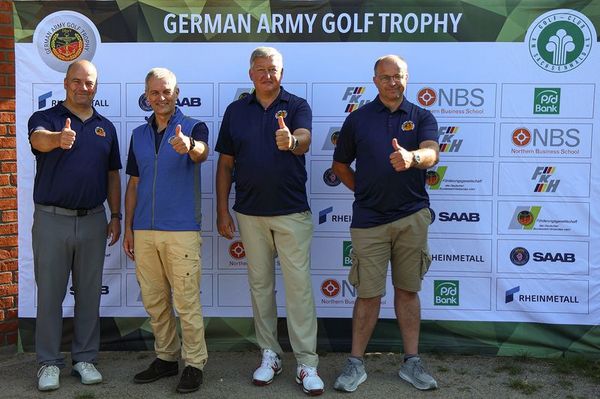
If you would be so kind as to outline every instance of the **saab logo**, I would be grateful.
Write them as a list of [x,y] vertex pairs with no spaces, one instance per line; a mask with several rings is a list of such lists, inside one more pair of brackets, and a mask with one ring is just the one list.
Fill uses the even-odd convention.
[[[101,295],[107,295],[110,293],[110,289],[109,286],[102,285],[101,288]],[[75,295],[75,290],[73,286],[72,285],[69,289],[70,296],[71,295]]]
[[343,241],[343,267],[351,267],[352,265],[352,256],[353,250],[352,241]]
[[245,250],[242,242],[240,241],[236,241],[232,243],[231,243],[229,247],[229,253],[232,258],[237,259],[241,259],[245,257]]
[[441,106],[460,107],[470,106],[475,107],[479,107],[483,106],[485,101],[483,95],[484,91],[480,88],[469,89],[461,88],[439,88],[437,92],[433,89],[428,87],[420,90],[417,95],[417,100],[422,106],[427,107],[435,105]]
[[439,189],[445,175],[448,166],[440,166],[434,169],[427,170],[426,175],[426,184],[430,186],[430,189],[435,190]]
[[474,212],[468,213],[464,212],[460,213],[454,212],[448,213],[450,212],[439,212],[439,220],[442,222],[450,222],[454,221],[459,222],[480,222],[480,217],[479,213]]
[[456,139],[454,135],[458,133],[459,128],[455,126],[443,126],[438,129],[440,148],[440,152],[458,152],[463,142],[463,139]]
[[319,224],[323,224],[327,222],[327,214],[333,212],[333,206],[329,207],[320,211],[319,212]]
[[434,280],[434,306],[459,306],[459,280]]
[[39,96],[38,97],[38,109],[42,109],[45,108],[47,103],[46,100],[52,96],[52,91],[50,91],[48,92],[43,94]]
[[[559,147],[563,146],[572,147],[577,147],[580,143],[580,131],[576,128],[563,129],[561,128],[546,128],[542,130],[535,128],[533,128],[533,135],[530,130],[526,128],[518,128],[513,131],[512,141],[515,146],[522,147],[529,145],[530,143],[534,146]],[[564,150],[568,152],[572,150]]]
[[533,230],[536,221],[539,214],[541,210],[541,206],[537,206],[527,207],[520,206],[515,209],[509,225],[509,229],[528,230]]
[[514,294],[520,291],[520,286],[517,286],[505,291],[505,303],[509,303],[514,301]]
[[574,10],[553,10],[540,16],[530,25],[526,39],[532,59],[541,68],[549,72],[558,73],[568,72],[576,68],[586,60],[592,48],[592,44],[596,41],[596,33],[592,32],[593,26],[586,16]]
[[527,249],[523,247],[516,247],[511,251],[510,255],[510,259],[513,264],[517,266],[522,266],[529,262],[530,257],[529,253]]
[[431,208],[429,208],[431,219],[431,223],[429,224],[433,224],[433,222],[434,222],[436,218],[436,214],[434,210]]
[[145,95],[145,93],[142,93],[138,100],[138,104],[139,106],[142,110],[147,112],[152,111],[152,108],[149,103]]
[[245,98],[250,95],[251,95],[252,91],[253,91],[252,88],[238,88],[235,93],[233,101],[234,101]]
[[534,88],[534,105],[533,114],[560,114],[560,88]]
[[551,166],[547,166],[543,167],[538,166],[535,170],[531,179],[532,180],[537,180],[537,183],[534,189],[534,192],[556,192],[560,181],[559,179],[550,180],[550,176],[555,172],[556,168]]
[[344,112],[349,113],[354,111],[369,102],[369,100],[360,100],[361,96],[365,93],[366,89],[365,87],[347,87],[343,96],[342,101],[348,102]]
[[539,252],[533,252],[533,260],[537,262],[549,262],[556,263],[554,262],[569,263],[574,263],[576,259],[574,253],[555,253],[545,252],[547,253]]
[[325,184],[332,187],[337,186],[341,183],[341,181],[333,171],[332,168],[328,168],[324,173],[323,176],[323,180]]
[[197,97],[185,97],[181,98],[178,98],[176,103],[178,107],[200,107],[201,105],[201,98]]
[[337,296],[340,292],[341,288],[340,284],[337,280],[333,279],[328,279],[324,281],[323,281],[321,285],[321,292],[327,297],[333,297]]

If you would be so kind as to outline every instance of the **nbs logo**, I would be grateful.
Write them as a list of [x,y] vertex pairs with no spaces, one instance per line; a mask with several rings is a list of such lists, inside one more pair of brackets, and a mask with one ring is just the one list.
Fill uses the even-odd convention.
[[585,15],[574,10],[560,9],[547,12],[539,17],[530,25],[525,41],[529,49],[531,57],[539,67],[549,72],[558,73],[567,72],[576,68],[586,60],[592,50],[592,46],[596,39],[596,34],[593,25]]
[[459,306],[459,280],[434,280],[434,306]]
[[560,114],[560,98],[561,88],[534,88],[534,103],[533,114]]
[[557,189],[560,183],[560,179],[550,179],[550,178],[557,168],[550,166],[538,166],[535,170],[531,179],[531,180],[536,181],[534,192],[556,192]]
[[245,250],[242,242],[240,241],[235,241],[229,245],[229,253],[232,258],[236,259],[240,259],[245,258]]
[[361,99],[366,90],[366,87],[347,87],[341,101],[347,102],[344,113],[349,113],[354,111],[369,102],[371,101],[366,99]]
[[511,136],[511,143],[518,148],[514,148],[510,151],[515,154],[533,154],[542,155],[546,154],[559,155],[576,155],[580,153],[579,147],[581,143],[581,132],[579,128],[575,126],[565,128],[560,125],[537,125],[528,127],[519,127],[513,130]]
[[438,131],[439,137],[440,152],[459,152],[461,146],[463,142],[463,139],[456,139],[456,135],[458,132],[459,128],[455,126],[441,126]]
[[427,108],[436,106],[443,107],[454,107],[458,108],[473,107],[475,108],[464,109],[459,112],[446,112],[449,113],[458,113],[481,114],[485,110],[477,108],[483,107],[485,103],[484,90],[479,87],[470,88],[460,87],[439,87],[437,90],[430,87],[423,87],[417,94],[417,100],[420,105]]

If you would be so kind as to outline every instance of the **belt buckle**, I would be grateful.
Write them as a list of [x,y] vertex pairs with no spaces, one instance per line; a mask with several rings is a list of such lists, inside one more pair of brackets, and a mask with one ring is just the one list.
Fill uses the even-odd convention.
[[77,217],[87,216],[86,215],[88,214],[88,210],[84,209],[77,209]]

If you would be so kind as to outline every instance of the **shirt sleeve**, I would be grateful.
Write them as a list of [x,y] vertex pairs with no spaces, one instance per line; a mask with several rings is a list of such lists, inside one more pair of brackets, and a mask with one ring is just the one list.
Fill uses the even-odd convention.
[[[53,131],[52,124],[50,119],[45,112],[36,112],[29,118],[28,125],[28,139],[30,140],[32,133],[37,130],[46,130]],[[33,148],[30,142],[30,147],[33,154],[37,156],[42,153],[41,152]]]
[[438,130],[438,124],[436,119],[430,111],[424,110],[421,116],[419,123],[418,140],[419,144],[424,141],[431,140],[437,142],[439,137]]
[[191,135],[194,139],[196,141],[201,141],[207,144],[208,144],[208,137],[209,133],[207,125],[203,122],[198,122],[193,128]]
[[294,115],[292,117],[292,121],[291,125],[292,133],[297,129],[302,128],[312,131],[312,111],[308,103],[302,98],[294,111]]
[[215,145],[215,150],[220,153],[233,156],[234,154],[234,148],[230,130],[230,120],[229,122],[231,112],[229,106],[226,110],[220,128],[216,146]]
[[112,129],[112,134],[113,138],[110,151],[109,158],[109,170],[118,170],[122,169],[118,139],[114,125],[113,124]]
[[139,177],[139,171],[137,163],[133,149],[133,136],[132,134],[130,141],[126,169],[126,174],[127,174],[134,177]]
[[334,161],[347,164],[351,164],[355,160],[356,154],[356,148],[355,133],[352,125],[350,114],[344,122],[339,134],[336,144],[333,157]]

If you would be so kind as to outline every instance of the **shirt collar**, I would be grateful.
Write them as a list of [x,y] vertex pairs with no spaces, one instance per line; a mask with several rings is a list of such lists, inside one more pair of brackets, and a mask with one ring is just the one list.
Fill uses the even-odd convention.
[[[63,101],[62,101],[57,105],[60,115],[65,116],[70,116],[68,117],[75,116],[76,118],[76,115],[72,113],[69,109],[64,106]],[[92,115],[86,122],[95,118],[96,118],[102,121],[106,119],[96,111],[94,107],[92,106],[93,111]]]
[[[283,86],[280,86],[280,91],[277,97],[273,102],[272,104],[276,104],[277,102],[282,101],[289,102],[291,95],[285,90]],[[255,90],[253,90],[251,95],[247,96],[248,100],[247,104],[253,103],[251,102],[259,103],[258,99],[257,99]]]
[[[409,114],[412,108],[412,103],[411,103],[404,97],[402,102],[399,108],[395,111],[393,112],[401,112],[407,114]],[[385,111],[389,112],[389,110],[383,103],[380,99],[378,94],[378,96],[374,99],[373,103],[377,104],[377,111],[380,112]]]

